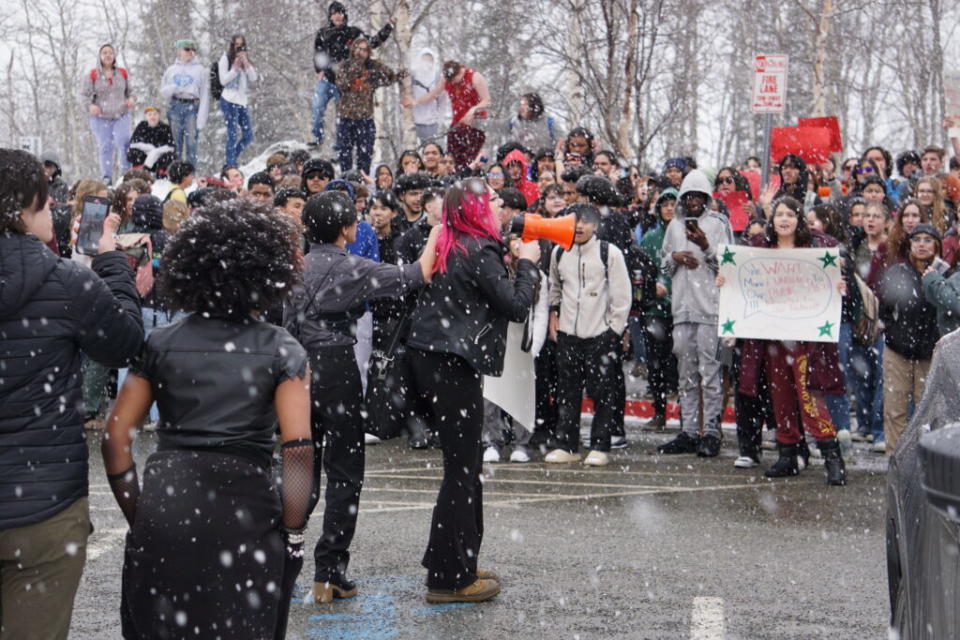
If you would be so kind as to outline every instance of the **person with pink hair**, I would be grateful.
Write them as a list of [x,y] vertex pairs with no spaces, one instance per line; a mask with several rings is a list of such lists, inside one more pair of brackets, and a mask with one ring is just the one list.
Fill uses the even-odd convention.
[[407,343],[417,410],[428,417],[441,440],[445,471],[433,513],[429,540],[422,564],[428,570],[426,600],[432,603],[485,601],[498,594],[501,586],[495,573],[477,568],[483,530],[481,467],[483,411],[482,376],[502,374],[508,321],[524,322],[533,302],[540,254],[538,242],[524,243],[520,248],[516,279],[510,279],[504,260],[506,252],[499,225],[500,198],[479,179],[473,177],[451,187],[444,198],[436,262],[431,286],[424,290],[412,318],[412,327]]

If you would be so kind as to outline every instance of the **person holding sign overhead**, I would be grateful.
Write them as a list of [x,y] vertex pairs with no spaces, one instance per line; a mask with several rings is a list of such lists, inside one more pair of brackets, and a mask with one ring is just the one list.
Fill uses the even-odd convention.
[[[753,397],[758,395],[760,367],[766,374],[777,427],[776,431],[779,459],[764,473],[768,477],[785,477],[799,474],[797,458],[804,431],[813,435],[825,461],[828,485],[842,485],[846,483],[845,465],[841,453],[836,429],[822,395],[844,393],[845,389],[836,343],[746,339],[743,344],[738,392]],[[801,202],[786,195],[772,204],[773,215],[767,223],[764,233],[751,241],[754,246],[784,249],[836,246],[836,241],[828,236],[811,231],[807,225]],[[718,273],[716,280],[718,288],[726,284],[724,276]],[[845,296],[846,287],[842,278],[837,285],[840,293]]]

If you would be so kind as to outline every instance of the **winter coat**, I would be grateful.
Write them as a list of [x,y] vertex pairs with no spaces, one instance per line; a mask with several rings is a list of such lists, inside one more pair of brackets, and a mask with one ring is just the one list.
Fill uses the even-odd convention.
[[[685,220],[688,216],[682,203],[684,195],[689,192],[700,192],[711,198],[712,186],[701,170],[694,169],[684,178],[679,194],[679,200],[673,220],[667,225],[661,250],[661,273],[672,280],[671,312],[675,323],[689,322],[716,325],[719,300],[719,291],[715,284],[715,278],[718,272],[717,249],[719,244],[734,244],[732,231],[729,221],[725,216],[712,212],[706,207],[697,219],[700,228],[706,236],[709,245],[705,251],[686,238]],[[672,254],[679,251],[691,251],[700,264],[695,270],[679,266],[673,259]]]
[[421,294],[412,318],[412,326],[407,342],[408,346],[425,351],[447,353],[463,357],[471,367],[481,374],[499,376],[502,372],[508,321],[524,322],[534,301],[534,286],[540,276],[535,263],[522,259],[518,261],[516,280],[510,280],[503,258],[505,251],[503,244],[488,238],[460,237],[466,251],[452,250],[447,257],[447,272],[435,272],[431,284]]
[[174,140],[171,127],[168,124],[161,122],[155,127],[150,127],[147,121],[145,120],[137,124],[131,137],[130,143],[145,143],[157,148],[165,146],[174,147]]
[[[412,96],[415,100],[428,93],[436,84],[442,80],[442,75],[437,63],[440,59],[436,51],[431,48],[424,48],[419,51],[418,62],[426,54],[433,56],[434,64],[428,67],[417,63],[413,64],[411,70],[411,84]],[[415,104],[412,110],[415,124],[428,125],[438,124],[447,99],[446,92],[440,92],[437,98],[424,103]]]
[[252,65],[242,70],[235,66],[231,67],[225,52],[218,61],[218,77],[223,88],[221,98],[236,105],[247,106],[249,101],[252,85],[257,82],[258,76],[256,69]]
[[877,287],[879,303],[879,316],[884,325],[885,347],[910,360],[928,360],[932,357],[933,349],[939,337],[937,321],[937,309],[925,296],[920,273],[910,261],[889,266],[884,272]]
[[526,156],[523,151],[516,149],[506,155],[500,164],[506,168],[511,162],[516,161],[520,163],[521,167],[521,176],[519,180],[514,183],[514,187],[520,191],[525,197],[528,207],[531,207],[539,198],[539,190],[536,184],[532,182],[527,178],[528,174],[528,166]]
[[661,270],[661,252],[667,224],[660,215],[660,209],[665,199],[669,197],[676,199],[678,192],[672,188],[667,188],[658,196],[655,206],[658,224],[655,228],[644,235],[640,243],[640,250],[648,256],[655,266],[659,276],[657,280],[667,288],[668,294],[661,298],[655,298],[655,292],[652,300],[649,296],[644,298],[644,314],[649,316],[670,317],[671,313],[671,278],[665,276]]
[[925,299],[937,308],[937,322],[939,333],[941,337],[960,328],[960,271],[956,271],[947,277],[935,270],[922,276],[922,285]]
[[623,253],[614,245],[608,244],[607,266],[603,264],[601,253],[601,241],[594,237],[582,244],[575,244],[561,255],[558,248],[554,249],[550,270],[549,304],[551,309],[559,311],[559,330],[568,335],[580,338],[594,338],[612,329],[619,336],[625,330],[632,302],[632,290],[630,278]]
[[178,60],[167,69],[162,77],[160,92],[164,99],[171,101],[175,98],[199,100],[197,118],[197,130],[204,130],[208,116],[211,97],[209,83],[209,69],[195,57],[189,63],[184,63]]
[[[808,390],[815,391],[828,395],[840,395],[846,393],[845,380],[840,366],[838,345],[834,343],[810,342],[795,342],[795,353],[806,355],[808,359]],[[742,341],[738,391],[748,396],[757,397],[760,389],[760,381],[763,375],[763,361],[767,340],[747,339]],[[810,247],[835,247],[839,244],[833,237],[816,232]],[[769,247],[763,235],[751,239],[750,246]]]
[[88,452],[81,414],[81,353],[109,367],[124,367],[139,351],[143,341],[141,311],[132,271],[123,253],[111,252],[93,257],[92,270],[70,260],[60,259],[33,235],[0,234],[0,429],[0,530],[28,525],[47,520],[88,494]]
[[101,111],[99,117],[104,119],[115,120],[127,114],[128,110],[126,102],[132,95],[126,69],[115,66],[112,76],[108,78],[99,60],[96,67],[84,76],[81,83],[81,92],[87,103],[98,106]]
[[351,59],[342,66],[339,75],[338,85],[341,91],[341,96],[337,103],[337,113],[339,117],[360,120],[373,118],[374,102],[374,94],[377,88],[389,85],[400,80],[401,76],[379,61]]
[[[360,29],[349,25],[346,9],[339,3],[332,3],[330,9],[334,9],[334,5],[339,5],[338,10],[346,16],[343,24],[339,27],[330,22],[316,33],[314,44],[314,67],[316,72],[325,71],[329,81],[336,83],[335,67],[340,63],[348,59],[351,45],[355,39],[364,35]],[[393,30],[393,24],[387,23],[378,33],[367,39],[372,50],[377,48],[389,38]]]

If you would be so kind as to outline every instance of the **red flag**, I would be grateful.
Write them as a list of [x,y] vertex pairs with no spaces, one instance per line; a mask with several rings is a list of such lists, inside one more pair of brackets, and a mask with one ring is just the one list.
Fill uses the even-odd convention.
[[717,200],[724,202],[727,207],[729,214],[729,218],[733,231],[739,232],[746,228],[748,222],[750,217],[751,208],[749,204],[748,195],[745,191],[732,191],[730,192],[714,192],[713,195]]
[[778,162],[784,156],[788,154],[795,154],[809,164],[820,164],[826,162],[830,155],[831,133],[829,129],[820,127],[781,127],[772,129],[771,136],[771,158],[773,162]]
[[838,118],[834,116],[827,117],[805,118],[799,118],[798,123],[800,127],[817,127],[829,129],[831,133],[830,152],[843,152],[843,147]]

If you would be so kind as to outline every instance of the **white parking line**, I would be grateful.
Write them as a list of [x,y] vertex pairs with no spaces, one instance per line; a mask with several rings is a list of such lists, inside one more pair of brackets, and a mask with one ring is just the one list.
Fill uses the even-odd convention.
[[694,597],[693,602],[693,609],[691,619],[691,627],[690,640],[723,640],[725,631],[724,620],[723,599],[714,597]]
[[115,528],[113,529],[106,529],[95,532],[93,538],[88,543],[86,557],[88,562],[94,561],[106,552],[117,549],[117,543],[122,541],[128,529],[126,528]]

